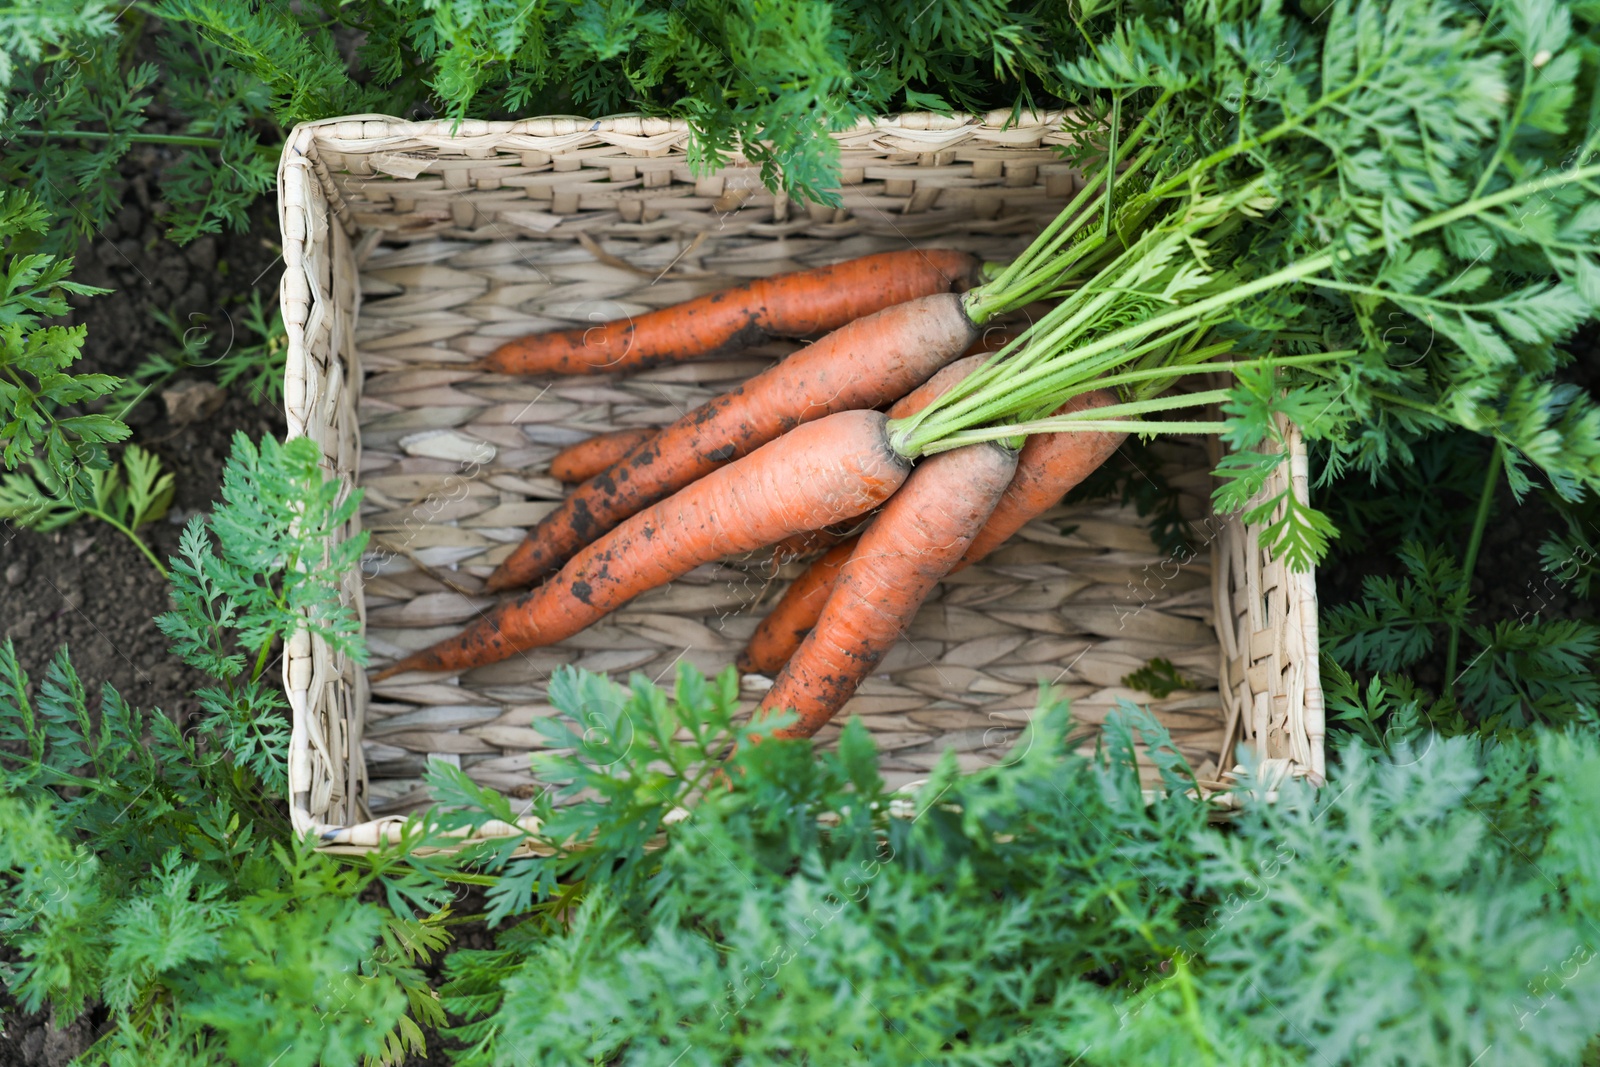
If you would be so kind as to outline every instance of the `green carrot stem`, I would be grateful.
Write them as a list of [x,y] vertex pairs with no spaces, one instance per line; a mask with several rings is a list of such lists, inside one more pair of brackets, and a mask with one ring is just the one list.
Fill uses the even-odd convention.
[[1408,237],[1419,236],[1489,209],[1568,184],[1581,183],[1600,176],[1600,163],[1529,180],[1436,214],[1414,224],[1407,232]]
[[106,512],[96,509],[85,509],[84,513],[104,521],[125,535],[145,556],[155,567],[164,580],[170,578],[169,572],[152,550],[133,530]]
[[[1131,342],[1139,341],[1161,330],[1186,324],[1211,313],[1228,308],[1262,291],[1307,277],[1330,266],[1341,256],[1356,253],[1324,253],[1237,287],[1114,332],[1064,354],[1061,358],[1081,359],[1111,351]],[[933,426],[925,425],[907,441],[914,453],[924,451],[925,444],[945,434],[966,428],[963,405],[952,405]],[[1016,388],[1038,381],[1053,369],[1049,364],[1016,374],[1007,380],[1009,387]],[[1381,239],[1369,243],[1376,247]]]
[[1101,232],[1101,240],[1108,240],[1111,234],[1112,200],[1116,176],[1117,140],[1121,118],[1122,94],[1113,95],[1111,119],[1109,127],[1106,163],[1104,167],[1106,174],[1106,191],[1103,201],[1103,212]]
[[[20,136],[44,139],[56,138],[96,140],[126,139],[134,143],[163,144],[188,147],[219,149],[224,145],[221,139],[197,136],[144,133],[117,134],[101,131],[75,130],[41,130],[24,129],[15,131]],[[257,146],[264,147],[271,151],[270,146]]]
[[[1503,446],[1496,442],[1493,446],[1480,493],[1480,498],[1462,564],[1463,580],[1470,584],[1503,466],[1504,458]],[[1453,618],[1450,622],[1444,680],[1444,688],[1448,692],[1455,688],[1460,633],[1462,618]]]
[[[1384,237],[1375,237],[1349,247],[1325,252],[1282,268],[1277,271],[1114,332],[1064,354],[1075,361],[1112,350],[1129,343],[1231,307],[1259,293],[1314,276],[1328,267],[1378,251],[1384,246]],[[1569,184],[1585,182],[1600,176],[1600,163],[1533,179],[1419,220],[1408,229],[1407,237],[1418,237],[1488,209]],[[925,421],[904,442],[914,455],[926,452],[926,445],[943,433],[958,432],[977,420],[962,417],[983,403],[973,391],[962,401],[950,404],[933,421],[926,418],[940,406],[937,401],[922,413]],[[1008,391],[1038,381],[1049,368],[1037,366],[1029,370],[1006,371],[1002,387]],[[1049,348],[1054,338],[1046,337],[1041,344]]]
[[1117,420],[1097,421],[1087,420],[1059,421],[1053,418],[1031,422],[966,430],[950,434],[926,445],[918,455],[930,455],[974,444],[998,441],[1039,433],[1070,432],[1153,433],[1209,435],[1223,433],[1227,428],[1227,423],[1210,421],[1163,421]]
[[259,679],[268,662],[268,658],[272,645],[272,640],[270,635],[260,649],[250,679],[254,681]]
[[[1326,268],[1344,253],[1325,253],[1250,283],[1235,286],[1207,298],[1126,327],[1079,348],[1067,349],[1075,335],[1082,332],[1125,286],[1109,281],[1093,290],[1084,289],[1055,308],[1021,338],[1004,348],[996,357],[918,414],[918,426],[906,430],[915,455],[924,439],[984,421],[978,410],[1015,395],[1017,388],[1037,382],[1063,359],[1075,362],[1141,341],[1170,327],[1184,325],[1263,291]],[[1216,213],[1193,214],[1168,230],[1150,231],[1103,271],[1102,277],[1120,268],[1132,272],[1145,260],[1170,254],[1170,247],[1221,221],[1227,213],[1259,192],[1259,182],[1254,182],[1236,191]],[[1005,356],[1020,349],[1023,353],[1012,361]]]
[[[1131,181],[1157,153],[1159,145],[1149,145],[1133,158],[1119,175],[1116,171],[1115,147],[1105,167],[1107,179],[1103,189],[1098,180],[1087,181],[1065,208],[1055,216],[1040,235],[994,279],[969,295],[968,312],[981,324],[996,315],[1043,297],[1057,285],[1074,263],[1085,258],[1104,244],[1108,236],[1106,231],[1084,243],[1088,247],[1065,263],[1053,259],[1065,243],[1082,230],[1092,216],[1086,209],[1097,197],[1103,199],[1108,219],[1116,189]],[[1125,150],[1143,138],[1157,110],[1172,97],[1172,90],[1165,90],[1126,138]]]
[[[1179,366],[1166,366],[1123,372],[1094,379],[1086,384],[1098,389],[1187,374],[1233,371],[1244,368],[1283,366],[1310,366],[1343,358],[1356,354],[1356,348],[1290,356],[1270,356],[1252,360],[1195,362]],[[1231,347],[1231,343],[1223,342],[1207,347],[1222,350]]]
[[[971,425],[1014,408],[1011,401],[1018,397],[1018,374],[1047,361],[1073,336],[1093,326],[1097,314],[1119,295],[1117,281],[1153,251],[1141,239],[1102,269],[1098,277],[1108,281],[1075,292],[1020,337],[1013,340],[955,387],[920,412],[902,433],[907,433],[942,410],[948,418],[953,410]],[[1042,381],[1037,375],[1026,384],[1039,385]],[[1124,355],[1129,360],[1145,348]],[[1152,343],[1157,346],[1167,343],[1162,338]],[[1093,375],[1105,368],[1094,367]]]

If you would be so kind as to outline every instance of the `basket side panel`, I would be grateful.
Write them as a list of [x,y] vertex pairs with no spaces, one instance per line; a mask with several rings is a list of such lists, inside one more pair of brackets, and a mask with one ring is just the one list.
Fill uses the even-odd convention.
[[[1270,773],[1303,775],[1320,784],[1325,779],[1323,702],[1317,649],[1317,605],[1314,572],[1294,572],[1261,542],[1266,524],[1246,524],[1237,515],[1228,519],[1215,546],[1217,618],[1222,654],[1219,676],[1227,714],[1229,743],[1248,744]],[[1306,449],[1299,429],[1284,421],[1280,426],[1289,457],[1270,477],[1260,499],[1271,499],[1290,487],[1299,501],[1310,499]],[[1273,511],[1271,522],[1282,518],[1284,504]]]
[[[321,448],[323,468],[345,494],[354,493],[360,450],[356,402],[360,372],[353,340],[359,290],[351,242],[328,195],[328,182],[317,171],[315,138],[309,129],[297,128],[288,140],[280,167],[279,204],[286,267],[281,294],[287,337],[285,405],[289,436],[309,436]],[[348,824],[365,818],[365,769],[360,747],[366,677],[347,657],[332,650],[323,639],[302,630],[287,644],[283,676],[293,718],[289,775],[291,816],[296,829],[307,830],[329,823]],[[359,571],[341,577],[341,598],[365,620]],[[360,532],[359,514],[334,536],[341,541]]]

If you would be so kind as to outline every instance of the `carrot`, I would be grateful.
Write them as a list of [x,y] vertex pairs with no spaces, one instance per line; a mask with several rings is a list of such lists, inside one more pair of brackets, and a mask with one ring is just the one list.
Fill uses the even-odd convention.
[[640,427],[617,430],[596,435],[568,447],[551,459],[548,469],[551,475],[564,483],[573,484],[580,483],[608,468],[634,448],[657,433],[654,428]]
[[[1031,435],[1021,449],[1013,481],[955,570],[959,570],[987,556],[1028,523],[1054,505],[1117,450],[1127,434],[1104,432],[1064,432]],[[987,355],[971,355],[948,365],[889,409],[890,421],[915,415],[986,361]],[[1071,398],[1052,414],[1061,415],[1117,403],[1116,396],[1104,389]]]
[[[851,529],[824,528],[820,530],[799,532],[771,546],[771,558],[776,566],[829,549],[852,535]],[[860,523],[850,523],[850,527],[857,527]]]
[[[782,668],[817,621],[835,584],[841,568],[858,538],[851,538],[813,562],[805,573],[795,579],[757,628],[735,663],[742,672],[772,673]],[[890,407],[887,416],[892,420],[916,414],[986,360],[985,339],[980,339],[969,354],[939,370],[934,376]],[[814,535],[801,534],[778,545],[775,559],[780,562],[819,548]]]
[[[840,569],[848,554],[839,555],[836,549],[812,563],[809,569],[796,579],[756,629],[737,661],[740,671],[772,674],[785,664],[817,621],[837,580]],[[892,420],[916,414],[983,363],[989,353],[980,350],[948,365],[923,384],[890,407],[887,415]],[[807,535],[798,535],[779,547],[800,547],[796,542]],[[981,340],[974,348],[982,349],[985,342]]]
[[[1019,455],[1016,474],[981,531],[975,537],[955,569],[961,569],[987,556],[1032,520],[1054,505],[1115,452],[1127,435],[1123,433],[1083,431],[1035,434],[1027,439]],[[1055,411],[1056,416],[1117,403],[1117,398],[1106,389],[1074,397]]]
[[905,418],[917,413],[983,364],[990,355],[1004,347],[1013,338],[1009,332],[1000,328],[991,328],[957,360],[946,365],[924,383],[898,400],[888,409],[891,420]]
[[[616,430],[600,434],[570,446],[553,457],[548,468],[552,476],[567,484],[578,484],[601,472],[619,460],[635,446],[657,433],[657,429],[641,427]],[[958,380],[985,355],[1000,351],[1014,336],[1002,326],[987,330],[967,351],[967,358],[950,365],[918,390],[946,381],[946,372],[959,366],[964,370],[953,380]],[[777,558],[787,560],[836,543],[837,538],[829,538],[826,531],[806,531],[777,546]],[[907,410],[902,408],[909,396],[890,408],[892,418],[904,417],[921,408]],[[949,387],[946,383],[937,393]]]
[[630,452],[610,468],[577,487],[557,509],[546,516],[488,579],[487,588],[496,591],[528,584],[555,571],[581,547],[632,514],[807,421],[844,410],[876,407],[915,388],[966,348],[978,334],[958,294],[938,294],[909,301],[852,322],[688,414]]
[[925,382],[894,403],[888,410],[890,421],[907,418],[923,410],[935,399],[947,392],[958,382],[965,378],[988,359],[988,354],[982,352],[968,355],[945,366]]
[[714,471],[676,495],[637,514],[575,556],[556,577],[533,592],[505,602],[463,632],[403,658],[373,676],[376,681],[406,671],[459,671],[505,659],[517,652],[564,640],[641,594],[714,559],[766,546],[794,531],[820,528],[865,512],[892,494],[906,479],[910,464],[888,445],[883,413],[858,409],[801,426],[736,463]]
[[792,582],[783,595],[759,625],[735,662],[741,672],[774,673],[786,663],[814,625],[835,586],[842,567],[854,551],[859,537],[853,537],[840,543],[810,565],[806,572]]
[[525,336],[501,346],[478,364],[483,370],[511,374],[581,374],[644,369],[754,343],[768,336],[801,336],[832,331],[862,317],[918,297],[968,288],[979,280],[980,262],[967,253],[938,249],[881,253],[826,267],[759,279],[671,307],[591,327]]
[[979,444],[940,453],[923,460],[863,534],[814,627],[781,672],[759,706],[757,717],[791,707],[798,715],[798,722],[775,732],[780,737],[810,737],[840,709],[901,634],[932,589],[958,561],[995,506],[1012,478],[1018,453],[994,444]]
[[841,542],[856,536],[873,517],[868,514],[834,526],[812,531],[804,531],[793,535],[771,546],[771,558],[776,566],[827,551]]
[[[952,571],[960,570],[983,558],[1056,503],[1119,447],[1126,434],[1085,432],[1040,434],[1028,438],[1021,451],[1013,478],[992,513]],[[741,671],[771,674],[785,664],[817,621],[839,574],[842,561],[835,550],[817,560],[793,583],[757,628],[736,663]],[[914,414],[984,361],[981,354],[952,363],[889,410],[890,420]],[[1114,403],[1116,398],[1105,390],[1074,398],[1055,411],[1058,415]]]
[[1002,326],[993,326],[986,329],[981,337],[964,352],[963,356],[970,356],[991,354],[1002,350],[1016,335],[1009,329]]

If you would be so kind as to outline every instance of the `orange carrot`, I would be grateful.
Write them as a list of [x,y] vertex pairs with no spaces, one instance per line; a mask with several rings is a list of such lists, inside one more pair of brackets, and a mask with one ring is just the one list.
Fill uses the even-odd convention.
[[[1019,454],[1016,471],[1000,502],[952,571],[959,570],[987,556],[1032,520],[1054,505],[1121,445],[1125,433],[1043,433],[1029,438]],[[831,551],[798,577],[757,628],[737,662],[740,671],[770,674],[784,666],[816,623],[839,576],[842,561]],[[891,420],[915,414],[981,363],[982,355],[954,362],[889,410]],[[1072,399],[1054,413],[1063,414],[1116,402],[1111,393],[1099,391]]]
[[1004,347],[1012,339],[1012,335],[1002,328],[991,328],[964,353],[962,358],[947,365],[921,385],[895,402],[888,410],[891,420],[906,418],[920,411],[983,364],[990,355]]
[[551,459],[548,469],[551,475],[564,483],[573,484],[580,483],[610,467],[635,447],[655,435],[659,431],[646,427],[617,430],[596,435],[568,447]]
[[[977,535],[955,570],[961,569],[987,556],[1040,514],[1049,509],[1115,452],[1127,434],[1104,432],[1063,432],[1030,435],[1020,452],[1015,477],[982,531]],[[986,355],[971,355],[950,364],[888,409],[890,421],[915,415],[986,361]],[[1100,390],[1070,399],[1053,413],[1060,415],[1116,403],[1116,397],[1108,391]]]
[[[775,567],[828,549],[853,535],[850,529],[825,528],[821,530],[799,532],[771,546],[771,558]],[[850,523],[852,528],[860,523]]]
[[925,382],[894,403],[887,411],[891,421],[910,417],[926,408],[932,401],[947,392],[956,384],[985,363],[989,356],[985,352],[968,355],[945,366]]
[[804,531],[793,535],[771,546],[770,556],[774,569],[790,562],[825,552],[841,542],[855,537],[873,517],[869,513],[844,523],[814,531]]
[[984,355],[998,352],[1013,340],[1016,335],[1008,328],[1001,326],[991,326],[985,330],[982,336],[963,353],[964,356]]
[[859,537],[853,537],[840,543],[810,565],[806,572],[794,580],[759,625],[735,663],[741,672],[774,673],[786,663],[816,622],[836,583],[843,565],[854,552]]
[[[782,668],[817,622],[837,579],[848,552],[841,555],[836,549],[814,562],[789,588],[756,629],[737,661],[740,671],[771,674]],[[891,420],[908,417],[920,411],[986,361],[988,352],[979,351],[947,365],[926,382],[890,407],[888,415]],[[854,539],[847,546],[853,547]]]
[[580,548],[632,514],[807,421],[844,410],[875,407],[915,388],[967,347],[978,333],[957,294],[939,294],[909,301],[852,322],[688,414],[630,452],[615,465],[577,487],[557,509],[545,517],[488,580],[487,588],[495,591],[526,585],[555,571]]
[[940,453],[922,461],[865,532],[845,565],[815,627],[780,673],[757,710],[757,717],[782,709],[794,709],[799,717],[795,724],[775,732],[778,737],[810,737],[835,715],[901,634],[931,590],[957,562],[998,502],[1014,472],[1018,453],[992,444],[979,444]]
[[[975,537],[955,569],[960,569],[985,557],[1020,530],[1027,523],[1058,503],[1064,495],[1110,458],[1126,437],[1126,433],[1088,432],[1037,433],[1026,440],[1019,456],[1016,474],[982,530]],[[1106,389],[1074,397],[1055,411],[1057,415],[1114,404],[1118,399]]]
[[759,279],[671,307],[591,327],[525,336],[501,346],[481,362],[481,369],[508,374],[584,374],[642,369],[751,344],[769,336],[797,337],[832,331],[862,317],[918,297],[968,288],[978,280],[980,261],[964,252],[936,249],[882,253],[831,266]]
[[906,479],[910,464],[888,445],[883,413],[857,409],[804,425],[737,462],[712,472],[678,494],[639,513],[574,557],[554,579],[532,592],[502,604],[460,634],[405,657],[374,675],[376,681],[406,671],[458,671],[502,660],[517,652],[562,641],[644,592],[660,586],[707,562],[770,544],[795,531],[820,528],[868,511],[893,493]]

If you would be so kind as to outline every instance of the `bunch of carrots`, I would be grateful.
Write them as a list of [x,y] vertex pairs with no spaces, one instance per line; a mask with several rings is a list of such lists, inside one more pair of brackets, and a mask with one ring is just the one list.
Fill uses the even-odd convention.
[[[551,472],[577,485],[488,579],[492,592],[524,589],[457,635],[401,659],[377,674],[379,680],[405,671],[458,672],[566,639],[641,594],[716,559],[784,544],[824,552],[790,588],[756,632],[739,663],[776,676],[756,715],[795,712],[779,736],[811,736],[840,709],[888,651],[941,578],[980,559],[1049,507],[1113,453],[1128,432],[1220,432],[1222,423],[1147,420],[1149,413],[1220,403],[1223,389],[1163,396],[1182,374],[1244,365],[1215,361],[1230,345],[1206,342],[1227,300],[1199,299],[1199,312],[1150,310],[1149,292],[1176,263],[1160,250],[1225,239],[1253,203],[1221,197],[1175,210],[1160,198],[1139,194],[1139,158],[1086,186],[1014,262],[999,267],[950,250],[894,252],[756,281],[623,322],[519,338],[485,357],[481,368],[504,374],[587,374],[628,371],[696,358],[770,336],[823,336],[660,431],[626,431],[588,441],[555,458]],[[1038,300],[1054,304],[1031,328],[989,353],[981,342],[987,324]],[[871,514],[857,535],[831,546],[827,531]]]
[[[634,370],[696,358],[769,336],[825,336],[662,430],[625,430],[588,439],[553,458],[549,471],[575,487],[560,507],[538,524],[487,581],[493,592],[539,584],[454,637],[405,658],[379,673],[379,679],[407,670],[460,671],[564,639],[640,594],[713,559],[781,544],[788,553],[827,550],[776,604],[740,658],[741,669],[777,674],[762,709],[793,708],[800,718],[784,734],[810,736],[832,717],[891,646],[939,579],[986,554],[1055,502],[1115,450],[1122,433],[1043,435],[1021,448],[982,442],[917,462],[891,442],[892,432],[984,363],[1002,333],[986,338],[967,295],[982,289],[982,263],[962,252],[910,250],[764,279],[603,328],[532,335],[504,345],[482,362],[485,369],[508,374],[585,374]],[[829,530],[881,507],[860,532],[840,542]],[[1099,391],[1069,402],[1068,411],[1112,402]],[[1016,298],[991,304],[984,321],[1017,306]]]

